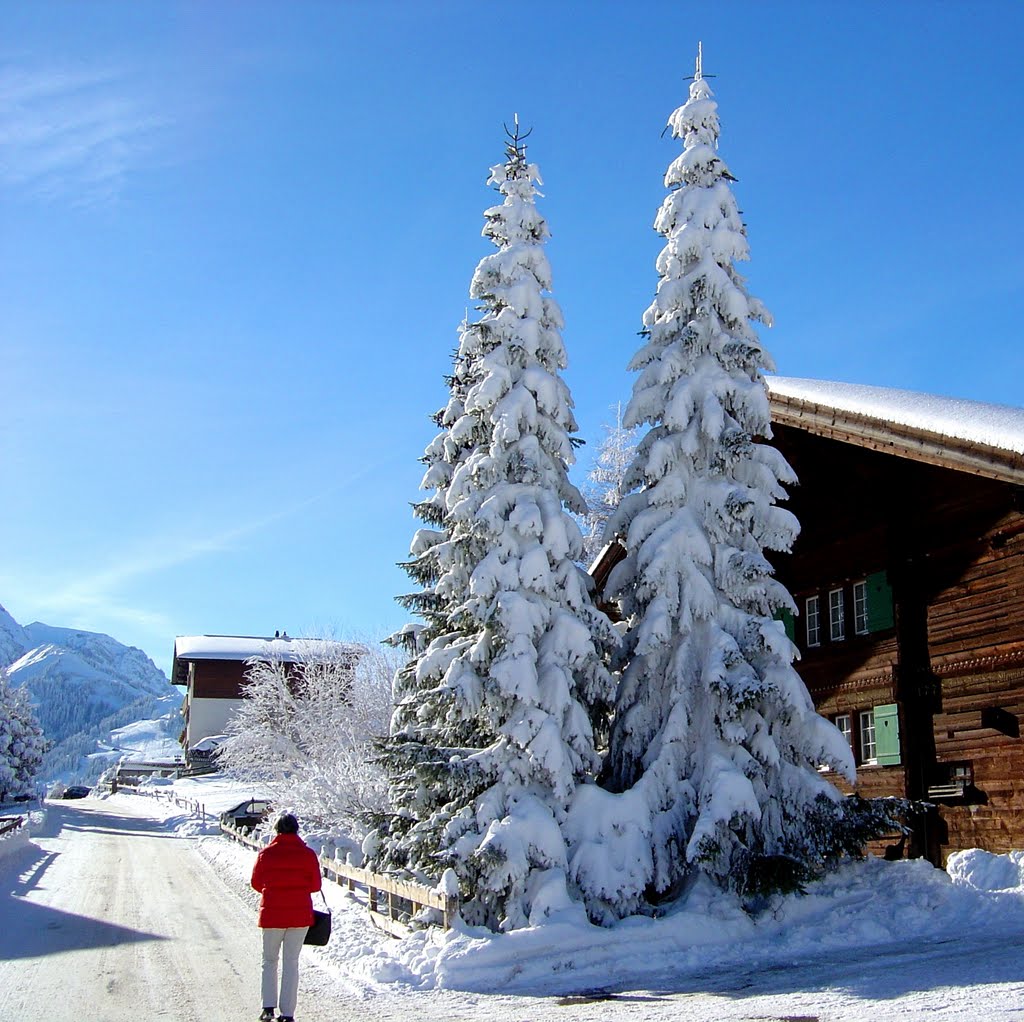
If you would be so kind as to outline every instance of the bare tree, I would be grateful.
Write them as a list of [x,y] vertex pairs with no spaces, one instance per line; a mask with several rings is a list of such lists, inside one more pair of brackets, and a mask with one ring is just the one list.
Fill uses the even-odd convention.
[[401,652],[373,642],[362,644],[324,643],[318,652],[295,664],[273,655],[249,661],[242,706],[227,728],[230,737],[219,754],[222,767],[237,778],[260,784],[281,807],[292,809],[308,821],[347,831],[352,837],[362,838],[362,814],[386,809],[387,787],[382,772],[373,759],[372,742],[386,734],[392,710],[391,680],[405,658]]

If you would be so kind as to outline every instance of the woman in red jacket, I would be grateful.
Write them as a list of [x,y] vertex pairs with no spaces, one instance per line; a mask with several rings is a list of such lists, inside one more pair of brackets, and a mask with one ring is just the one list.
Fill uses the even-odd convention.
[[[276,837],[258,853],[251,879],[251,886],[262,895],[257,925],[263,930],[262,997],[261,1020],[274,1020],[275,1005],[281,1009],[276,1022],[292,1022],[297,996],[299,956],[307,930],[314,920],[310,894],[321,889],[321,873],[318,857],[298,836],[298,821],[294,815],[282,814],[275,823]],[[278,993],[278,961],[284,949],[279,998]]]

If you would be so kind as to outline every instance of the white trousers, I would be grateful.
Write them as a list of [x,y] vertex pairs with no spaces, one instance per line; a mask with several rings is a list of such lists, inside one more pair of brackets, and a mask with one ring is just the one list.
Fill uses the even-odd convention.
[[[299,958],[308,927],[263,928],[262,1007],[277,1007],[279,1015],[294,1016],[297,997]],[[280,989],[278,992],[278,957],[283,957],[281,969]]]

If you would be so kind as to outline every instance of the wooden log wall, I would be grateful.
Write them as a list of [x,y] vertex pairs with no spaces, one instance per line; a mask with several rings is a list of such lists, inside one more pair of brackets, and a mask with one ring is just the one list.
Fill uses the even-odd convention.
[[[803,525],[793,556],[778,561],[779,575],[796,597],[883,568],[913,580],[917,614],[923,605],[927,648],[919,648],[915,671],[931,672],[939,694],[931,724],[934,741],[934,791],[963,765],[972,778],[962,797],[936,797],[942,862],[955,850],[977,846],[996,853],[1024,847],[1024,602],[1024,500],[1020,487],[937,466],[920,464],[778,427],[776,441],[801,478],[789,505]],[[900,698],[900,650],[894,634],[856,638],[806,651],[797,666],[820,712],[827,717],[892,702],[900,703],[901,735],[907,734],[906,708]],[[866,796],[906,793],[907,781],[903,767],[859,767],[857,791]],[[906,549],[906,537],[914,539],[912,556]],[[914,712],[928,712],[922,702]]]

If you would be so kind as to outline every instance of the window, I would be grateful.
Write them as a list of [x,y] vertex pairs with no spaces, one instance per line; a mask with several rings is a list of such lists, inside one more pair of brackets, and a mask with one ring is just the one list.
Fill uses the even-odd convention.
[[837,714],[833,722],[851,747],[853,743],[852,726],[852,719],[849,713]]
[[842,641],[845,637],[844,591],[840,589],[834,589],[829,591],[829,617],[830,637],[831,641]]
[[868,621],[867,594],[867,584],[865,580],[854,584],[853,589],[854,618],[855,634],[860,635],[867,634],[869,630]]
[[859,712],[860,761],[865,764],[877,762],[877,753],[875,731],[875,717],[874,710],[868,710]]
[[821,641],[820,630],[820,601],[818,596],[812,596],[807,598],[805,602],[806,632],[807,643],[808,647],[819,646]]

